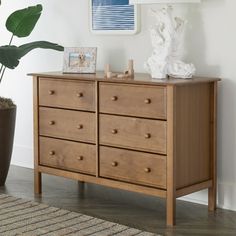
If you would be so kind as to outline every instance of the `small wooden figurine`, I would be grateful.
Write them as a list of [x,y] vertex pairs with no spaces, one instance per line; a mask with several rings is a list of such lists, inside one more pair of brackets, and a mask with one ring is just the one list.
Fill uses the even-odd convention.
[[116,74],[112,72],[111,73],[110,64],[107,64],[105,67],[105,77],[109,79],[112,78],[133,78],[134,76],[134,63],[132,59],[131,58],[128,62],[128,69],[122,74]]

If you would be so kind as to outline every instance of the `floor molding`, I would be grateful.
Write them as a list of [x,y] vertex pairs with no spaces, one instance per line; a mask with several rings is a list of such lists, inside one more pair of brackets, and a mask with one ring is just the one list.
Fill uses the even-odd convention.
[[14,145],[12,157],[11,164],[14,165],[22,167],[30,168],[33,169],[34,165],[33,166],[34,161],[33,154],[33,149],[30,147],[22,146],[18,145]]
[[[234,183],[219,182],[217,187],[218,191],[218,197],[217,195],[218,202],[217,204],[218,208],[226,209],[229,210],[236,211],[236,200],[235,202],[236,196],[236,184]],[[208,204],[208,191],[206,190],[201,191],[181,198],[179,199],[190,202],[195,203],[206,205]]]

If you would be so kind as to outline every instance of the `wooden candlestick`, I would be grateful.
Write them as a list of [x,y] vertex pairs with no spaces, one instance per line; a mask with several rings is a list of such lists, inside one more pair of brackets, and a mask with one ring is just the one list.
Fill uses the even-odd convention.
[[111,72],[110,68],[110,64],[106,64],[105,67],[104,72],[107,77],[108,72]]
[[134,62],[131,58],[128,62],[128,72],[129,76],[133,77],[134,75]]
[[134,70],[134,63],[132,59],[131,58],[128,62],[128,70]]
[[134,62],[131,58],[128,62],[128,70],[124,71],[124,73],[122,74],[116,74],[111,71],[111,69],[110,64],[106,64],[104,69],[105,77],[109,79],[112,78],[127,78],[132,77],[130,78],[134,77]]
[[112,72],[108,71],[106,74],[107,79],[108,78],[112,78]]

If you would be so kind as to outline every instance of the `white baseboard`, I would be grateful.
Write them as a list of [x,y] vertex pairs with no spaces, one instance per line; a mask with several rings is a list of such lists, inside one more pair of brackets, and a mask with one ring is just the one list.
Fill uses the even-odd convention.
[[29,168],[33,168],[34,164],[33,165],[34,161],[33,150],[31,147],[22,146],[18,145],[15,145],[13,149],[13,151],[11,163],[13,165]]
[[179,198],[181,200],[190,202],[199,204],[206,205],[208,204],[208,194],[207,190],[205,190],[195,193]]
[[[217,204],[219,208],[227,209],[231,210],[236,211],[236,183],[231,183],[219,182],[218,185],[218,204]],[[34,164],[33,157],[33,150],[31,147],[27,147],[18,145],[15,145],[14,147],[12,159],[11,164],[23,167],[29,168],[33,168],[33,162]],[[182,200],[195,203],[206,205],[208,204],[208,194],[207,190],[205,190],[180,198]]]
[[[226,209],[234,211],[236,211],[236,183],[232,183],[220,182],[218,184],[218,194],[217,198],[218,200],[217,204],[218,208]],[[182,200],[196,203],[206,205],[208,204],[208,194],[207,190],[205,190],[180,198]]]
[[218,207],[221,208],[236,211],[236,183],[219,183],[218,186]]

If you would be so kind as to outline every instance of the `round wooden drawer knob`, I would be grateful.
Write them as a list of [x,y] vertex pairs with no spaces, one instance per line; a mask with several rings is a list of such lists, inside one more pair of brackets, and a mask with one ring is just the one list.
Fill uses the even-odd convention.
[[52,156],[56,155],[55,154],[55,151],[51,151],[48,153]]
[[112,132],[112,134],[117,134],[118,132],[118,130],[117,129],[113,129]]
[[79,156],[77,159],[77,160],[81,161],[85,158],[83,156]]
[[152,134],[149,133],[145,134],[145,138],[148,139],[152,138],[151,137],[151,135]]
[[48,91],[49,95],[51,95],[55,94],[55,91],[54,90],[50,90]]
[[55,121],[51,121],[50,120],[49,125],[55,125]]
[[117,101],[118,99],[118,97],[116,96],[114,96],[110,99],[113,101]]
[[83,93],[78,93],[77,96],[78,97],[80,98],[84,96]]
[[145,102],[145,104],[151,104],[151,99],[146,99]]
[[147,173],[150,173],[151,171],[151,169],[150,168],[146,168],[143,170]]
[[119,166],[118,165],[118,162],[112,162],[112,166],[115,167]]
[[77,129],[81,130],[82,128],[83,130],[83,125],[81,124],[77,126]]

